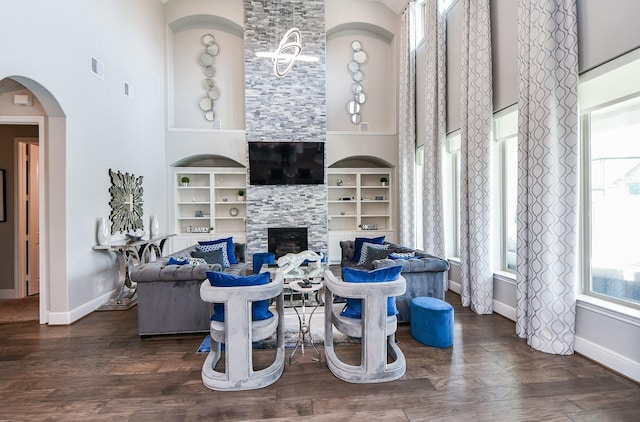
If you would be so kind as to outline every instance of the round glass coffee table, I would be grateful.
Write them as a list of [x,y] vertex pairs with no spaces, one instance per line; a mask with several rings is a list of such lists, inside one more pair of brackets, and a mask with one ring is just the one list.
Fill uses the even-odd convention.
[[301,355],[305,354],[305,341],[308,335],[310,344],[318,355],[318,358],[313,358],[314,361],[321,361],[321,354],[314,343],[310,328],[310,323],[314,313],[318,307],[318,302],[316,301],[307,319],[307,302],[309,299],[309,295],[320,291],[324,285],[323,281],[314,281],[313,283],[308,280],[296,280],[289,282],[288,286],[291,291],[301,294],[301,305],[293,307],[297,315],[299,322],[299,336],[295,346],[289,358],[289,363],[294,364],[299,361],[293,359],[296,352],[300,347]]

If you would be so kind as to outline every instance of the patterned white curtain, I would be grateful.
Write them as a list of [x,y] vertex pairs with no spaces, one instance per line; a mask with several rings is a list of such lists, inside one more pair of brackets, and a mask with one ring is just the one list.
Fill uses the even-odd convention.
[[577,95],[578,69],[576,0],[519,0],[518,8],[519,126],[518,140],[519,146],[517,250],[517,335],[526,339],[532,348],[552,354],[572,354],[574,349],[575,329],[575,289],[577,278],[578,188],[578,134]]
[[492,144],[492,116],[493,108],[490,6],[490,0],[463,0],[464,16],[462,47],[462,72],[461,131],[460,225],[461,283],[461,297],[463,306],[470,306],[473,311],[479,314],[491,314],[493,310],[492,224],[491,194],[492,190],[491,170]]
[[446,138],[446,23],[444,13],[444,0],[433,0],[425,2],[425,38],[426,58],[425,81],[425,118],[424,163],[423,186],[423,247],[425,251],[439,257],[445,257],[444,215],[443,208],[442,173],[442,161]]
[[416,247],[416,235],[415,231],[416,211],[415,185],[416,149],[416,110],[415,89],[416,85],[415,58],[415,30],[414,2],[410,2],[402,14],[400,46],[400,75],[399,98],[399,164],[400,234],[399,243],[412,248]]

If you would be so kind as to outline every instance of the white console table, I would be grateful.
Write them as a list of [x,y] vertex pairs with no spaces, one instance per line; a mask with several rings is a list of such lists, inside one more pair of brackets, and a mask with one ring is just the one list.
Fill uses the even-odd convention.
[[114,297],[97,309],[101,311],[112,310],[124,310],[129,309],[135,305],[137,301],[136,292],[136,283],[132,282],[129,275],[130,270],[133,266],[152,261],[162,256],[165,242],[169,238],[175,236],[175,234],[163,234],[135,240],[122,239],[110,242],[104,245],[99,245],[93,246],[94,250],[102,250],[115,253],[119,270],[119,286]]

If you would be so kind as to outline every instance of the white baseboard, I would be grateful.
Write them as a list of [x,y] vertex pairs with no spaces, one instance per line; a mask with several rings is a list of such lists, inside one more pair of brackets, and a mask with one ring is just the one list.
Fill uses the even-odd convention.
[[[501,302],[494,300],[494,312],[499,314],[515,322],[516,320],[516,310],[512,307],[505,304]],[[449,290],[461,295],[461,284],[449,280]]]
[[575,341],[575,352],[579,353],[592,360],[637,382],[640,382],[640,362],[634,361],[609,349],[603,347],[597,344],[576,336]]
[[94,311],[114,296],[115,290],[103,295],[83,305],[68,312],[49,312],[48,319],[50,325],[68,325],[78,320]]
[[448,282],[448,288],[454,292],[458,294],[461,294],[461,284],[450,280]]
[[0,299],[15,299],[16,297],[16,293],[15,289],[0,289]]
[[494,312],[499,314],[515,322],[516,320],[516,309],[501,302],[494,300]]

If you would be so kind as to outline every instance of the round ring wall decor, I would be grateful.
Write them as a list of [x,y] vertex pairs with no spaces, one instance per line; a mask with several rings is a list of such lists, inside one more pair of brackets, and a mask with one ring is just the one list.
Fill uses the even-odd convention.
[[198,58],[198,62],[203,68],[204,79],[202,85],[205,91],[205,95],[199,99],[199,106],[203,113],[204,119],[211,122],[215,119],[214,104],[214,100],[218,99],[220,95],[220,91],[213,78],[216,74],[216,70],[213,65],[215,56],[219,55],[220,49],[213,34],[205,34],[200,39],[201,43],[204,47],[204,52],[202,52]]
[[366,76],[362,70],[362,65],[366,63],[368,58],[367,54],[362,48],[362,43],[357,40],[351,41],[351,47],[353,51],[352,60],[348,63],[347,67],[351,74],[352,79],[354,82],[352,86],[352,99],[347,102],[347,111],[353,124],[359,124],[361,121],[361,114],[362,105],[367,101],[362,82]]

